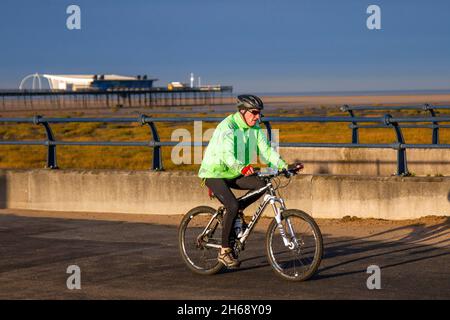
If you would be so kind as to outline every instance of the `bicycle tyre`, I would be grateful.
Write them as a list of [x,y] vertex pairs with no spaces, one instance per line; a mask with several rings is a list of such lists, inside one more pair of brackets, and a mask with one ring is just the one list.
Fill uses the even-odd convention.
[[[185,239],[190,236],[187,234],[187,230],[193,219],[203,214],[205,223],[201,222],[197,230],[193,231],[194,236],[205,228],[208,222],[217,211],[218,210],[208,206],[200,206],[192,209],[184,215],[179,227],[178,234],[180,255],[190,270],[198,274],[207,275],[212,275],[221,271],[224,266],[217,259],[218,253],[218,249],[213,248],[201,247],[197,251],[191,245],[198,245],[190,242],[195,240],[193,239]],[[206,251],[210,251],[210,264],[202,265],[193,258],[194,253],[201,253],[201,249],[205,251],[202,253],[209,253]],[[217,227],[221,229],[222,225],[221,218],[220,216]],[[218,237],[221,241],[221,231],[220,233],[220,237]],[[217,239],[216,242],[220,242]],[[188,253],[188,247],[190,248]]]
[[[319,267],[323,256],[323,240],[321,232],[317,224],[311,216],[301,210],[293,209],[287,209],[282,214],[282,222],[286,220],[286,218],[293,217],[299,218],[305,222],[309,227],[310,225],[313,234],[315,251],[310,267],[298,275],[295,270],[295,262],[294,265],[294,274],[292,275],[285,273],[280,265],[281,261],[277,261],[279,258],[275,258],[274,251],[275,241],[279,244],[281,242],[281,237],[279,237],[278,242],[275,239],[275,234],[278,229],[278,225],[275,219],[273,219],[268,228],[266,236],[266,250],[269,263],[276,274],[285,279],[293,281],[305,281],[315,274]],[[292,250],[283,249],[289,253],[289,255],[296,255]],[[283,248],[284,244],[279,247]],[[292,260],[288,262],[292,264]]]

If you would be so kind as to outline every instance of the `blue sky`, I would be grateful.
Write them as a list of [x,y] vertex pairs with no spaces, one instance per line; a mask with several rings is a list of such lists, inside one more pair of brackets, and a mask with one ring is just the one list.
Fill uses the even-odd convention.
[[[202,78],[202,84],[232,84],[237,92],[289,92],[427,89],[450,89],[450,0],[400,0],[378,1],[351,0],[339,1],[229,0],[225,1],[201,0],[130,0],[126,1],[110,0],[44,0],[38,1],[2,0],[0,14],[0,35],[3,43],[0,52],[0,88],[16,88],[23,76],[32,73],[113,73],[129,75],[146,74],[160,78],[156,85],[165,86],[169,80],[188,82],[190,72]],[[74,3],[81,7],[81,30],[70,31],[66,27],[66,7]],[[380,5],[382,30],[368,30],[366,26],[367,7],[372,4]]]

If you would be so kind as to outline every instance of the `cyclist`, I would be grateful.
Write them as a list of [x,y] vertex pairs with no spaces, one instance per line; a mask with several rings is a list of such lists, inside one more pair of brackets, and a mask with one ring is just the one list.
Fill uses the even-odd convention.
[[[279,169],[285,169],[289,166],[270,145],[267,140],[259,125],[262,115],[261,113],[264,107],[261,99],[253,95],[240,95],[237,99],[237,112],[226,117],[217,127],[208,145],[198,174],[209,189],[210,195],[214,195],[225,206],[225,212],[223,217],[222,240],[222,245],[217,259],[226,266],[231,268],[240,266],[240,262],[233,256],[230,242],[230,238],[234,220],[238,213],[243,211],[249,205],[259,199],[262,194],[257,194],[240,203],[229,188],[244,190],[256,190],[266,186],[263,181],[253,174],[255,170],[252,164],[255,156],[259,154],[264,162],[270,166]],[[301,170],[303,164],[293,164],[297,170]]]

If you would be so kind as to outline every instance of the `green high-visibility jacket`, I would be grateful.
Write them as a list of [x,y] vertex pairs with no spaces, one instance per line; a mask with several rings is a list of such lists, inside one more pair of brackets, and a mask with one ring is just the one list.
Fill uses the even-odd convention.
[[237,112],[228,116],[217,126],[205,152],[204,157],[198,175],[201,178],[224,178],[231,179],[241,175],[241,170],[246,166],[254,163],[258,154],[261,160],[270,166],[279,169],[287,168],[287,165],[277,152],[271,147],[264,133],[261,129],[258,123],[252,127],[248,126],[240,113]]

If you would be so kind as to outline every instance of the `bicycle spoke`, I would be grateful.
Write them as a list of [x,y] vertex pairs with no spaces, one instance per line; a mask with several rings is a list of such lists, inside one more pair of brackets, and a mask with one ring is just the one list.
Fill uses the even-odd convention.
[[[214,218],[214,212],[201,212],[201,207],[194,213],[185,218],[185,222],[181,231],[180,236],[182,255],[183,255],[188,266],[195,271],[200,273],[205,272],[205,273],[212,272],[220,266],[219,262],[217,261],[218,251],[217,247],[221,242],[221,223],[218,217]],[[208,211],[213,209],[208,209]]]
[[316,268],[315,258],[319,255],[316,236],[312,225],[306,220],[299,215],[290,215],[282,221],[283,228],[290,242],[294,244],[294,248],[290,249],[285,244],[278,228],[275,223],[270,242],[270,258],[274,268],[280,275],[293,280],[300,279]]

